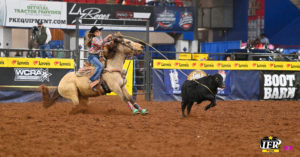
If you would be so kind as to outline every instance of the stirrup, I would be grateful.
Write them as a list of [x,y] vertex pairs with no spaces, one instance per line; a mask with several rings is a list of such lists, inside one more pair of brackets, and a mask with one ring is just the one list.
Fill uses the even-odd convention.
[[110,93],[111,91],[107,84],[104,80],[103,81],[102,79],[100,84],[105,93]]

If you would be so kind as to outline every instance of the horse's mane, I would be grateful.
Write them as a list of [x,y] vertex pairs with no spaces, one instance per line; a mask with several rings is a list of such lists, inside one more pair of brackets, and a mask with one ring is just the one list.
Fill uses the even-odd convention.
[[115,55],[117,51],[118,44],[122,42],[123,40],[123,36],[120,32],[116,32],[118,33],[113,34],[112,40],[110,42],[105,48],[106,50],[104,56],[108,59],[113,58]]

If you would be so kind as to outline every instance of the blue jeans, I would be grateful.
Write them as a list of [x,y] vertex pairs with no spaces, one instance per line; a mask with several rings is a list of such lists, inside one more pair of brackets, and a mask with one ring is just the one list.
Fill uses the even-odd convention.
[[89,54],[88,59],[88,61],[96,67],[95,71],[93,75],[90,79],[92,81],[94,81],[100,79],[100,75],[102,72],[103,66],[101,62],[99,60],[99,55]]
[[47,58],[45,57],[50,58],[52,58],[50,51],[50,45],[48,44],[42,44],[44,45],[39,45],[38,48],[39,49],[42,51],[39,51],[38,56],[42,58]]

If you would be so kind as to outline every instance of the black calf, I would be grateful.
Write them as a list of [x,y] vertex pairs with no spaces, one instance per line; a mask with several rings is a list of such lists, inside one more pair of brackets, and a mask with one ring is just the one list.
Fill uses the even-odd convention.
[[186,80],[183,84],[181,89],[182,103],[181,102],[182,108],[182,116],[185,117],[184,111],[187,106],[187,114],[189,115],[194,102],[196,102],[199,104],[203,101],[208,99],[211,103],[207,106],[206,106],[205,110],[207,110],[212,107],[216,106],[216,98],[217,88],[224,88],[223,79],[221,75],[217,73],[217,74],[206,76],[199,79],[193,80]]

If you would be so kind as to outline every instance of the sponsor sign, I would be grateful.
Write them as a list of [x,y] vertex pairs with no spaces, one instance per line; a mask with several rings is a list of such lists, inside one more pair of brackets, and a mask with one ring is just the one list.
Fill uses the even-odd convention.
[[169,70],[164,70],[164,78],[163,76],[165,93],[166,94],[172,95],[177,94],[181,94],[181,87],[185,80],[187,80],[198,79],[208,75],[212,75],[213,74],[218,73],[222,75],[225,86],[226,89],[218,89],[218,90],[217,94],[222,95],[228,95],[230,92],[230,77],[226,78],[227,72],[222,70],[220,71],[207,71],[197,70],[193,71],[189,70],[181,71],[174,69],[167,69]]
[[154,60],[153,61],[153,68],[156,69],[191,69],[212,70],[267,70],[286,71],[300,71],[300,62],[279,62],[257,61],[191,61],[169,60],[162,60],[156,59]]
[[299,86],[299,80],[297,72],[279,71],[261,71],[260,74],[260,99],[267,100],[271,100],[292,99],[297,99],[298,97],[297,93]]
[[66,12],[66,2],[55,2],[35,1],[13,0],[7,0],[6,3],[6,21],[5,26],[18,27],[31,27],[36,26],[38,21],[42,21],[43,22],[45,26],[52,28],[66,28],[67,21],[65,20],[67,19]]
[[199,54],[185,53],[179,53],[179,60],[207,60],[208,58],[208,54]]
[[34,68],[54,68],[58,69],[62,68],[63,69],[74,69],[74,60],[72,59],[53,59],[33,58],[0,58],[0,67],[15,67]]
[[11,67],[8,67],[4,68],[0,68],[0,73],[2,74],[6,74],[1,77],[0,78],[0,89],[17,90],[21,89],[22,90],[31,90],[35,88],[38,88],[41,84],[45,84],[52,87],[58,85],[60,80],[67,72],[72,71],[69,69],[65,69],[43,68],[27,68]]
[[155,25],[154,23],[155,30],[160,30],[165,31],[163,30],[180,31],[193,31],[194,20],[193,19],[193,8],[187,7],[155,7],[154,9],[155,17],[154,16]]
[[0,57],[0,67],[7,67],[8,63],[8,62],[7,58]]
[[27,90],[31,90],[34,88],[38,88],[41,84],[45,84],[51,87],[57,86],[61,78],[68,72],[74,69],[74,59],[54,59],[32,58],[0,58],[0,73],[4,75],[0,79],[0,89],[11,89],[16,90],[14,89],[20,90],[18,89]]
[[[145,27],[147,23],[140,20],[144,20],[150,19],[150,24],[154,23],[153,22],[152,13],[152,9],[151,7],[141,6],[135,6],[125,5],[127,6],[119,5],[97,5],[93,4],[73,3],[68,3],[67,6],[67,17],[68,15],[67,24],[70,25],[74,25],[76,21],[76,17],[79,17],[79,21],[81,24],[96,25],[128,25],[141,26]],[[121,19],[125,19],[129,21],[124,21]]]
[[179,53],[179,59],[182,60],[191,60],[192,55],[189,53]]
[[44,69],[26,68],[14,68],[15,74],[14,82],[15,81],[33,81],[42,82],[46,81],[50,82],[49,76],[50,77],[52,74],[47,70],[49,69]]
[[209,55],[207,54],[192,54],[192,59],[195,60],[207,60]]
[[5,4],[6,6],[6,1],[5,0],[1,0],[0,3],[0,9],[1,7],[0,12],[0,26],[4,26],[5,25],[5,21],[6,9]]
[[264,25],[265,7],[265,0],[249,0],[248,3],[249,3],[248,7],[248,39],[251,40],[255,40],[260,34],[264,32]]

